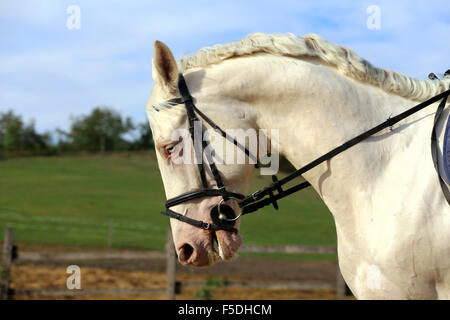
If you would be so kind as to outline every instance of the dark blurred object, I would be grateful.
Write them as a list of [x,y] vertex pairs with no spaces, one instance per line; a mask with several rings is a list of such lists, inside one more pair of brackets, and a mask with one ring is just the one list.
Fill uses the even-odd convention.
[[13,245],[12,249],[11,258],[13,261],[17,259],[18,257],[18,247],[17,245]]
[[450,69],[448,69],[444,74],[444,78],[449,78],[450,76]]
[[434,73],[430,73],[428,76],[429,79],[432,80],[439,80],[439,79]]
[[175,294],[181,294],[182,290],[182,283],[180,281],[176,281],[175,284]]

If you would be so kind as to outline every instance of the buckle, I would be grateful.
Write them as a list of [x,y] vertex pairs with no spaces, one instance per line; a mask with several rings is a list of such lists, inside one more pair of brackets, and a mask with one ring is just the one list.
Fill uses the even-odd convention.
[[227,192],[225,186],[223,186],[217,189],[221,194],[223,194]]
[[202,228],[206,230],[209,230],[211,228],[211,224],[207,222],[204,222]]
[[251,197],[256,201],[262,198],[265,195],[261,196],[261,195],[263,192],[263,190],[259,190],[255,191],[255,192],[251,194]]

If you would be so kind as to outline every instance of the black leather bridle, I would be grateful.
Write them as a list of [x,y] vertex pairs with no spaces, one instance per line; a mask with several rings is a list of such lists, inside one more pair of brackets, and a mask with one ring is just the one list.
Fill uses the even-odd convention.
[[[231,141],[249,157],[257,161],[256,157],[250,153],[248,149],[238,143],[235,139],[231,137],[196,107],[190,94],[183,75],[179,74],[178,87],[181,97],[166,101],[166,103],[173,105],[184,103],[189,122],[189,130],[193,141],[196,160],[202,183],[203,189],[189,192],[167,200],[165,205],[166,209],[160,213],[202,229],[225,230],[237,232],[234,226],[237,219],[241,216],[256,211],[264,206],[271,205],[278,210],[277,200],[310,186],[309,182],[303,182],[283,191],[282,186],[324,162],[373,135],[385,129],[390,127],[409,116],[430,105],[441,100],[436,113],[431,138],[431,148],[433,161],[438,174],[440,184],[447,201],[450,205],[450,191],[440,175],[438,168],[436,126],[450,94],[450,90],[441,93],[411,108],[396,116],[389,118],[384,122],[344,143],[309,163],[280,180],[274,174],[272,177],[273,183],[259,190],[248,196],[228,191],[224,184],[219,171],[212,158],[211,153],[205,153],[209,167],[217,185],[217,189],[209,188],[202,160],[204,151],[209,143],[203,139],[201,145],[194,140],[194,123],[200,121],[197,114],[213,128],[225,138]],[[172,207],[191,200],[203,197],[212,197],[221,196],[222,198],[217,205],[213,207],[210,213],[211,222],[206,222],[187,217],[170,209]],[[222,204],[229,199],[235,199],[242,210],[237,217],[230,206]],[[201,126],[201,137],[203,137],[203,126]]]
[[[167,200],[165,205],[166,209],[163,214],[203,229],[226,230],[237,232],[234,226],[237,218],[232,208],[227,205],[221,203],[230,199],[241,200],[245,198],[245,195],[228,191],[225,186],[220,173],[212,158],[211,153],[205,153],[208,165],[216,183],[217,189],[208,187],[203,161],[204,150],[208,147],[208,142],[203,139],[201,143],[194,140],[194,130],[196,121],[202,123],[197,116],[197,114],[225,138],[228,139],[245,152],[247,156],[252,158],[257,161],[257,158],[250,153],[248,149],[238,143],[236,139],[232,139],[217,125],[197,108],[194,103],[182,74],[179,75],[178,87],[181,97],[167,101],[170,105],[184,104],[186,110],[189,123],[189,131],[193,142],[196,161],[202,184],[202,189],[182,194],[176,197]],[[172,210],[169,208],[197,198],[221,196],[219,204],[213,207],[210,214],[212,222],[206,222],[193,219]],[[203,125],[200,125],[201,131],[199,136],[203,138]]]

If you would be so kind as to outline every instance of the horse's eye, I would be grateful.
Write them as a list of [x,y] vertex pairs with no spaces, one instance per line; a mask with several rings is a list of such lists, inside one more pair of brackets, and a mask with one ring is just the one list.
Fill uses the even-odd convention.
[[175,150],[175,145],[173,145],[168,147],[167,146],[166,151],[169,153],[173,153]]
[[165,145],[163,149],[164,151],[164,153],[167,158],[171,158],[172,155],[175,155],[175,153],[180,156],[182,156],[182,145],[180,145],[182,138],[180,137],[178,141],[170,144]]
[[171,158],[172,155],[176,152],[178,143],[174,143],[176,144],[172,144],[168,145],[164,148],[165,154],[167,158]]

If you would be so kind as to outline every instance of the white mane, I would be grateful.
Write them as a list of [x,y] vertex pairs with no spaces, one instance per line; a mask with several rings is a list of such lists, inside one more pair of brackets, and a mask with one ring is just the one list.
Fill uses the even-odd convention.
[[254,33],[240,41],[201,49],[198,53],[193,56],[178,61],[180,73],[192,68],[202,67],[235,57],[246,56],[258,53],[263,53],[300,58],[305,57],[315,57],[336,68],[338,72],[351,78],[377,86],[388,92],[396,94],[409,99],[422,101],[430,98],[450,88],[450,79],[438,80],[421,80],[412,78],[397,72],[375,67],[369,62],[355,54],[352,50],[346,47],[336,45],[315,34],[311,34],[299,37],[291,33],[281,35],[273,34]]

